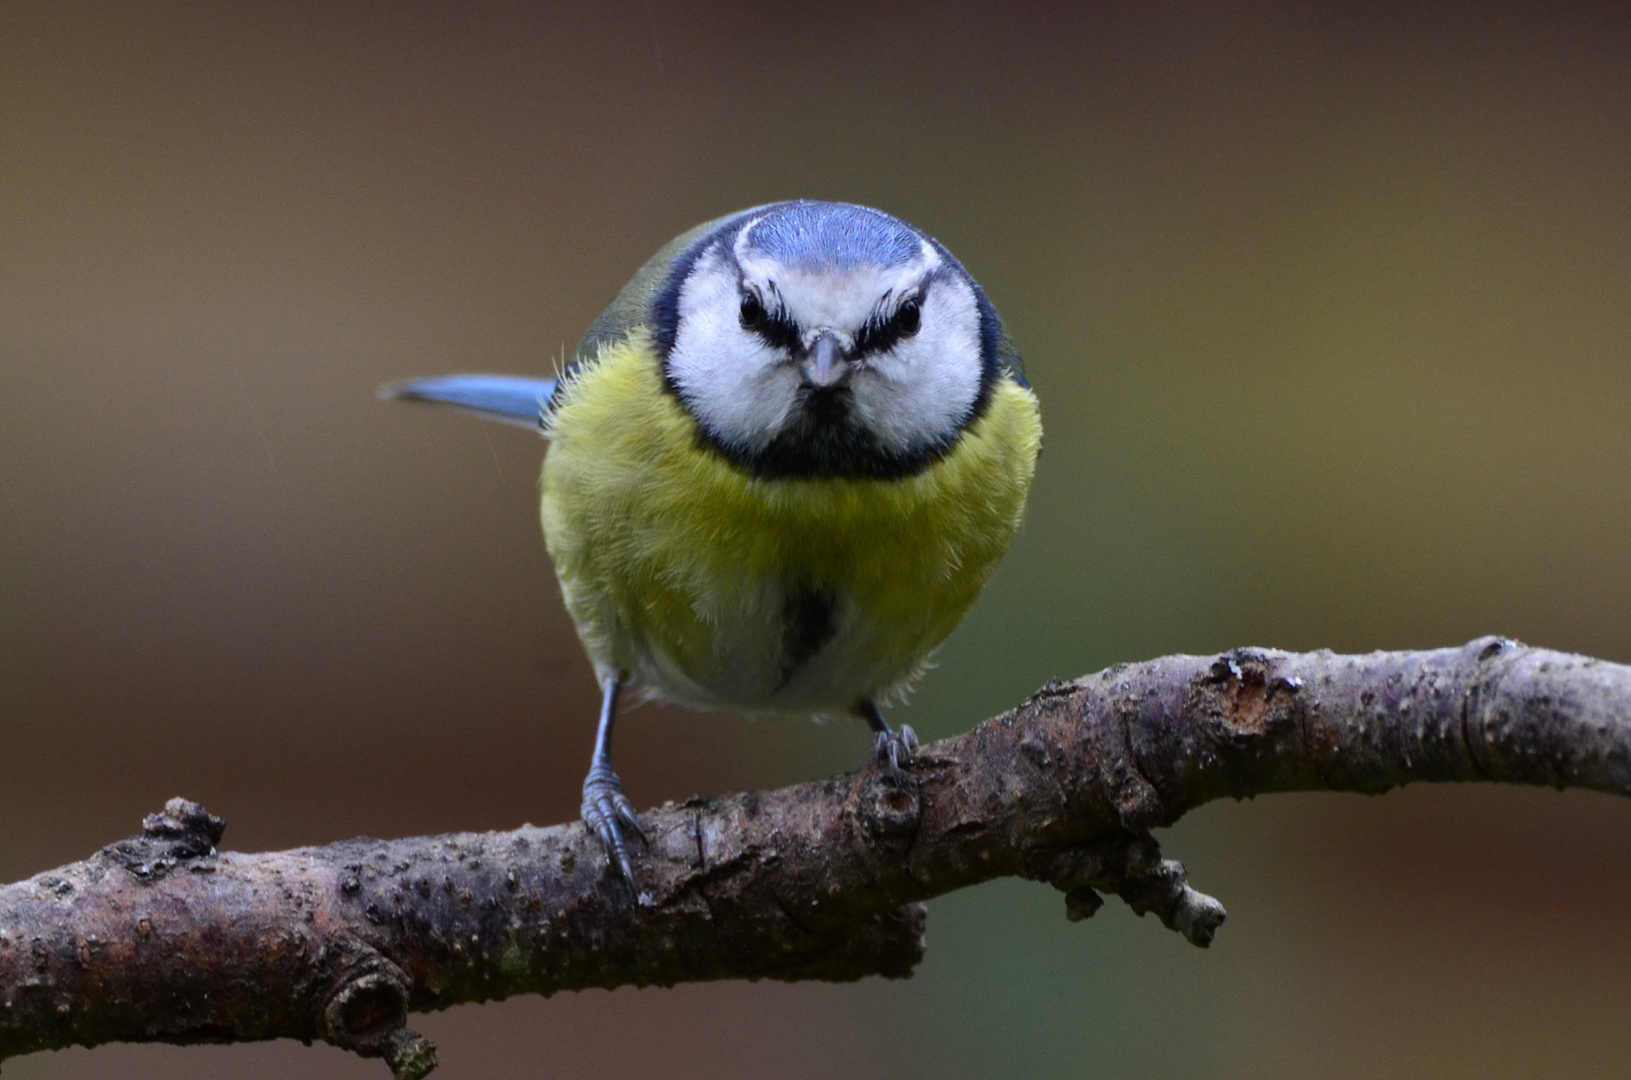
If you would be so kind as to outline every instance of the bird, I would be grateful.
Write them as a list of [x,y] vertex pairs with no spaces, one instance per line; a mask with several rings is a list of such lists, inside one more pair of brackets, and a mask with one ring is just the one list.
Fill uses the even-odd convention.
[[872,761],[898,775],[918,750],[911,727],[891,728],[881,706],[901,699],[972,605],[1019,528],[1042,443],[1040,409],[1016,347],[983,289],[943,244],[916,227],[880,210],[854,204],[800,199],[763,205],[710,220],[677,236],[645,263],[591,326],[554,378],[461,374],[401,381],[380,388],[380,397],[442,405],[536,430],[548,441],[540,481],[540,521],[560,591],[602,691],[597,729],[580,814],[607,854],[607,866],[635,888],[629,839],[647,837],[611,761],[612,734],[623,694],[748,715],[860,718],[873,730]]

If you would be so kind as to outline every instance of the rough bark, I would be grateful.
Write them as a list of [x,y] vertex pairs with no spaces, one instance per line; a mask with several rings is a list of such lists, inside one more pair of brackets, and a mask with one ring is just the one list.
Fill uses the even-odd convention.
[[643,816],[651,840],[637,861],[638,896],[625,886],[581,824],[385,841],[366,839],[263,855],[216,851],[224,822],[179,798],[145,821],[143,835],[110,845],[89,859],[0,889],[0,1058],[74,1044],[319,1039],[387,1060],[398,1077],[421,1077],[435,1065],[434,1047],[404,1026],[408,1013],[521,993],[732,978],[845,980],[908,976],[923,951],[924,899],[1006,874],[1048,882],[1063,890],[1070,918],[1088,917],[1111,892],[1204,947],[1225,918],[1222,905],[1188,887],[1181,865],[1164,859],[1149,831],[1212,799],[1311,789],[1374,792],[1416,781],[1498,781],[1631,794],[1631,667],[1484,638],[1459,649],[1346,656],[1244,649],[1213,657],[1173,656],[1048,685],[1022,705],[957,737],[923,747],[903,772],[882,766],[795,787],[666,805]]

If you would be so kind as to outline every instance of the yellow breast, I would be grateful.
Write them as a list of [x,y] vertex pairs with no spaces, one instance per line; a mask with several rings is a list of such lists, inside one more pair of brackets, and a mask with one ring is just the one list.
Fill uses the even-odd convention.
[[639,332],[573,376],[552,419],[542,481],[542,525],[568,608],[600,677],[620,672],[648,694],[705,707],[727,706],[750,711],[818,712],[848,709],[864,697],[886,695],[916,676],[930,652],[954,629],[978,594],[1018,527],[1040,445],[1041,427],[1035,397],[1010,379],[999,380],[985,413],[943,459],[905,479],[755,479],[700,442],[694,420],[662,385],[660,365],[648,337]]

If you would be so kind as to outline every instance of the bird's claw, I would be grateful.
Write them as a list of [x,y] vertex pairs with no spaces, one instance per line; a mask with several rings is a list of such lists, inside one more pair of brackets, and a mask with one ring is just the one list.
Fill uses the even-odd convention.
[[919,743],[914,731],[909,725],[901,725],[898,730],[876,732],[872,754],[874,762],[881,765],[887,764],[891,772],[898,773],[902,771],[902,766],[910,764],[918,751]]
[[620,779],[609,765],[597,763],[590,771],[584,782],[581,815],[585,823],[601,842],[609,858],[618,868],[623,878],[632,888],[635,884],[632,864],[622,830],[627,827],[644,844],[647,838],[632,805],[624,793]]

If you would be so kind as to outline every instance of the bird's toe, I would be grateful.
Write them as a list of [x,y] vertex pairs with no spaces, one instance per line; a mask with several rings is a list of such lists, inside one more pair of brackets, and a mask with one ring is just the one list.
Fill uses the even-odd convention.
[[877,732],[875,736],[872,755],[875,763],[882,765],[887,765],[891,771],[900,772],[903,766],[909,765],[915,756],[919,747],[919,742],[912,728],[903,724],[898,730]]
[[644,841],[646,837],[631,803],[624,794],[620,780],[610,768],[592,770],[584,785],[581,815],[585,823],[601,842],[610,860],[629,884],[634,886],[634,873],[623,831],[627,829]]

